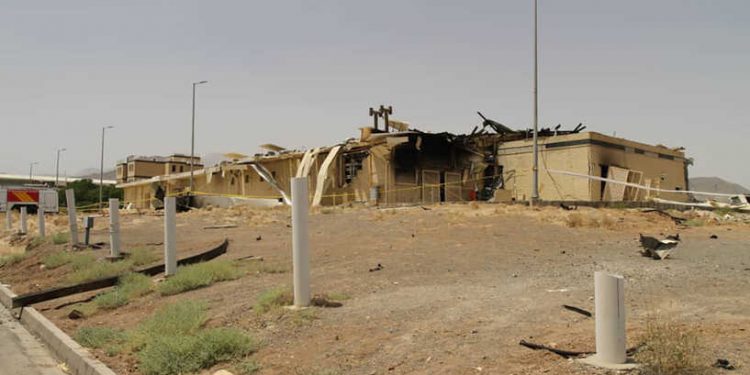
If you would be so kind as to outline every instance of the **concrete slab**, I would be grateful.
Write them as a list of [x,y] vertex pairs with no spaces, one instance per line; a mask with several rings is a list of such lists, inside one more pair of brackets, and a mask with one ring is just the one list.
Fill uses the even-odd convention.
[[593,355],[588,357],[577,360],[578,362],[595,367],[600,368],[612,370],[632,370],[637,369],[640,365],[636,363],[630,358],[627,359],[626,363],[622,364],[617,364],[607,363],[602,361],[598,359],[596,355]]
[[58,363],[47,350],[42,343],[28,332],[17,320],[13,318],[8,310],[4,307],[0,307],[0,364],[0,375],[14,375],[18,374],[39,375],[64,375],[65,373],[58,367]]

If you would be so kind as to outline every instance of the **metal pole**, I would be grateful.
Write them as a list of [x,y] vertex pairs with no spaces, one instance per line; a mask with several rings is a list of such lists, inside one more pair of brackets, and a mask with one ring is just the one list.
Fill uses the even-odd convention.
[[196,96],[196,85],[207,83],[207,81],[201,81],[199,82],[194,82],[192,85],[192,110],[191,133],[191,140],[190,175],[190,193],[192,194],[194,190],[194,160],[195,138],[195,118]]
[[625,308],[624,303],[624,277],[617,275],[613,275],[602,272],[595,272],[595,312],[596,344],[596,360],[605,364],[622,364],[626,362]]
[[532,204],[539,199],[538,182],[538,14],[537,8],[538,6],[538,0],[534,0],[534,63],[533,86],[533,150],[533,167],[532,198],[531,200]]
[[55,187],[59,186],[59,171],[60,155],[62,151],[66,151],[66,149],[64,148],[57,150],[56,166],[55,181]]
[[65,191],[66,195],[66,201],[68,213],[69,226],[70,236],[70,243],[72,247],[78,245],[77,219],[76,216],[75,200],[74,189],[68,189]]
[[196,88],[197,84],[193,82],[192,87],[192,107],[191,130],[191,143],[190,166],[190,194],[192,194],[194,190],[194,158],[195,136],[195,104]]
[[310,283],[309,235],[308,232],[308,210],[309,202],[307,177],[293,177],[291,187],[292,195],[293,262],[294,298],[294,306],[299,307],[309,306],[311,300]]
[[30,162],[29,179],[30,184],[33,180],[33,166],[36,164],[38,164],[38,162],[32,162],[31,164]]
[[20,229],[19,233],[24,235],[27,234],[27,207],[23,205],[20,209]]
[[119,199],[115,198],[109,199],[110,221],[110,250],[111,248],[110,257],[116,259],[121,257],[120,248],[120,231],[119,208]]
[[38,229],[39,237],[43,238],[46,236],[45,229],[45,213],[44,209],[41,205],[37,208],[38,224]]
[[164,217],[165,221],[164,236],[164,246],[165,268],[165,276],[170,276],[175,274],[177,269],[176,252],[176,197],[166,197],[164,201]]
[[104,153],[104,149],[105,131],[106,127],[102,127],[101,138],[101,148],[100,169],[100,173],[99,196],[99,211],[102,212],[103,189],[103,175]]

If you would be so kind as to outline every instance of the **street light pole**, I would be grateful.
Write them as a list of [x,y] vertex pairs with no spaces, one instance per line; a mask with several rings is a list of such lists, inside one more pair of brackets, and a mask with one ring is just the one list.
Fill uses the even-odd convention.
[[99,211],[102,212],[103,196],[103,176],[104,154],[104,150],[105,130],[114,128],[112,126],[102,127],[101,138],[101,150],[100,169],[100,173],[99,196]]
[[538,5],[538,0],[534,0],[534,63],[533,86],[533,163],[532,200],[531,198],[532,206],[539,199],[538,162],[538,79],[538,13],[537,9]]
[[59,170],[60,156],[61,152],[66,151],[66,148],[62,148],[57,150],[56,166],[55,183],[55,188],[57,188],[59,184]]
[[32,178],[33,174],[33,166],[36,164],[38,164],[38,162],[32,162],[31,164],[30,162],[29,179],[30,184],[33,180]]
[[196,89],[197,85],[204,84],[209,81],[205,81],[195,82],[192,85],[192,113],[191,136],[190,175],[190,194],[192,194],[194,190],[194,159],[195,137],[195,115],[196,93]]

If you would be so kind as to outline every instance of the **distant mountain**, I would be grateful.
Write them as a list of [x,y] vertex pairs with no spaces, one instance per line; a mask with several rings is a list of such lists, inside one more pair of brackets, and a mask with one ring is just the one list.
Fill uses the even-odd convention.
[[[88,179],[97,180],[100,178],[100,170],[96,168],[88,168],[78,172],[74,177],[79,177],[84,179]],[[116,174],[115,170],[104,170],[103,179],[106,180],[116,180]]]
[[[696,177],[694,178],[690,178],[690,190],[726,194],[750,194],[750,189],[735,183],[727,181],[717,177]],[[705,200],[709,198],[708,196],[696,195],[695,198],[699,200]],[[718,201],[727,201],[727,198],[717,199]]]

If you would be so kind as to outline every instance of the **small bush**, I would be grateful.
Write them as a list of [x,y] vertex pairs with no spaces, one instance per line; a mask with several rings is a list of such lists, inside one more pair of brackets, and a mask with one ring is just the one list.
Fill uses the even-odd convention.
[[95,280],[103,278],[121,275],[126,273],[133,268],[132,262],[128,260],[112,262],[107,261],[90,263],[86,268],[82,267],[68,277],[68,281],[74,284]]
[[96,261],[96,257],[92,254],[82,253],[77,253],[75,254],[71,254],[70,263],[71,268],[76,271],[80,270],[87,269]]
[[44,257],[42,261],[43,265],[48,269],[52,269],[57,268],[66,264],[70,263],[72,256],[72,254],[68,252],[57,252]]
[[200,288],[205,287],[219,281],[232,280],[240,277],[242,274],[231,262],[222,260],[215,260],[207,262],[191,265],[179,268],[174,276],[172,276],[158,286],[158,290],[161,295],[172,295]]
[[13,265],[20,262],[21,261],[27,256],[27,253],[14,253],[16,254],[11,254],[0,256],[0,267],[9,266]]
[[53,244],[58,245],[64,244],[68,242],[70,237],[68,232],[60,232],[52,235],[51,239]]
[[153,316],[142,323],[139,328],[140,351],[138,353],[139,369],[148,375],[169,375],[195,372],[223,361],[239,359],[258,349],[251,337],[241,331],[229,328],[201,329],[207,318],[205,313],[206,304],[193,301],[183,301],[166,307],[156,312]]
[[128,259],[133,262],[133,265],[137,267],[150,264],[155,262],[159,260],[160,256],[146,248],[135,248],[129,253]]
[[640,338],[642,345],[636,354],[635,359],[643,365],[642,374],[647,375],[698,375],[705,374],[708,369],[706,365],[709,361],[704,356],[705,351],[701,344],[699,334],[694,330],[681,327],[672,322],[662,320],[658,317],[652,317],[646,327],[646,331]]
[[260,370],[261,366],[254,360],[248,359],[239,363],[234,366],[235,373],[242,375],[250,375],[254,374]]
[[293,304],[293,295],[289,288],[281,287],[265,291],[260,294],[253,309],[259,314],[265,313],[275,308]]
[[75,340],[84,347],[97,349],[102,348],[111,344],[121,343],[125,341],[126,337],[125,333],[122,331],[106,327],[82,327],[74,335]]
[[32,239],[27,248],[28,249],[33,249],[38,247],[46,243],[46,238],[44,237],[37,236]]
[[139,367],[146,375],[172,375],[197,372],[202,369],[209,368],[220,362],[241,358],[256,350],[256,346],[250,337],[238,330],[227,328],[217,328],[204,331],[194,335],[178,335],[152,337],[148,345],[138,353]]
[[94,302],[98,308],[107,309],[113,309],[125,305],[130,302],[133,298],[137,298],[150,292],[152,284],[151,279],[146,275],[135,273],[130,273],[121,277],[116,287],[111,290],[96,297]]

